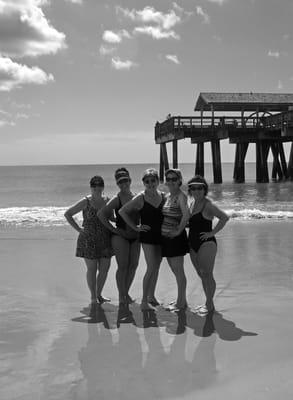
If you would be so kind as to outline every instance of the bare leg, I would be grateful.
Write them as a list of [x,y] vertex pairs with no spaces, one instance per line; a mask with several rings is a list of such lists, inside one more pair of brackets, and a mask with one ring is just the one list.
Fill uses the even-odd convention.
[[[190,257],[193,265],[197,273],[201,280],[203,289],[206,296],[206,288],[205,281],[203,281],[202,276],[202,272],[200,269],[198,261],[198,253],[196,252],[192,249],[190,249]],[[199,308],[203,306],[203,305],[196,307]]]
[[157,280],[158,274],[159,269],[162,258],[161,253],[161,247],[157,245],[147,244],[143,243],[142,245],[146,262],[147,268],[146,272],[143,279],[143,295],[141,305],[141,309],[144,310],[149,308],[148,304],[148,298],[154,297],[154,292]]
[[91,301],[92,303],[96,302],[97,298],[96,285],[96,279],[98,260],[96,259],[90,259],[84,258],[86,265],[87,269],[86,276],[87,284],[90,291],[91,297]]
[[126,295],[128,300],[132,300],[128,293],[134,279],[137,267],[139,262],[140,252],[140,247],[141,249],[140,242],[137,240],[131,243],[130,242],[129,257],[129,262],[127,274],[126,279]]
[[114,251],[117,264],[116,278],[116,282],[118,290],[119,296],[119,303],[126,303],[126,295],[127,291],[126,286],[126,278],[129,264],[129,260],[130,246],[129,241],[118,235],[114,235],[112,238],[112,246]]
[[186,307],[187,302],[186,299],[186,277],[184,271],[184,258],[183,256],[179,256],[177,257],[168,257],[167,259],[170,267],[175,276],[177,284],[178,291],[176,305],[178,308],[182,308]]
[[101,298],[102,296],[102,292],[108,273],[110,267],[111,259],[112,258],[102,258],[99,260],[98,271],[99,271],[98,274],[96,281],[96,290],[97,298]]
[[[215,293],[216,287],[216,283],[213,274],[215,260],[217,249],[217,245],[213,242],[207,242],[202,244],[197,254],[196,261],[197,263],[195,267],[200,277],[201,277],[202,283],[206,298],[206,307],[209,312],[214,309],[213,297]],[[191,253],[191,259],[194,264],[193,257],[195,253],[191,250],[190,255]]]
[[150,283],[148,294],[148,301],[157,304],[155,303],[159,304],[155,296],[155,291],[157,283],[159,272],[159,268],[156,268],[153,272]]

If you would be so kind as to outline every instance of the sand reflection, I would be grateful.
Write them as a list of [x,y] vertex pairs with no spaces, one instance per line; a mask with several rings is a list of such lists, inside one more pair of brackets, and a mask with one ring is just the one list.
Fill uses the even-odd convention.
[[231,321],[227,320],[220,314],[216,314],[205,317],[201,317],[187,310],[179,313],[171,313],[161,308],[156,311],[142,313],[137,304],[132,305],[130,310],[120,309],[112,305],[108,304],[103,306],[99,306],[91,313],[85,308],[83,316],[73,319],[75,322],[87,322],[88,338],[86,345],[80,349],[79,354],[80,367],[84,378],[75,392],[76,398],[97,399],[151,399],[162,398],[167,399],[178,398],[214,385],[217,380],[217,371],[215,349],[217,340],[240,340],[242,336],[257,334],[246,332],[239,328]]

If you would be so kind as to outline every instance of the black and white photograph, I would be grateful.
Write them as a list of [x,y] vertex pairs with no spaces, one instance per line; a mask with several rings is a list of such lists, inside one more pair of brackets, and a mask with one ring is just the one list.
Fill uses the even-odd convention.
[[293,396],[293,321],[292,317],[293,285],[293,0],[0,0],[0,400],[291,400]]

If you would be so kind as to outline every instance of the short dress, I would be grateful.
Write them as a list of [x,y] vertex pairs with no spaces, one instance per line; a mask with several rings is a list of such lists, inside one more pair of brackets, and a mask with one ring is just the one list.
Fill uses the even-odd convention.
[[161,232],[161,228],[163,220],[162,208],[165,201],[165,198],[163,194],[161,194],[162,198],[161,202],[158,207],[153,206],[152,204],[146,201],[143,194],[143,199],[144,203],[142,207],[139,212],[142,225],[149,225],[151,229],[148,231],[139,233],[139,238],[141,243],[157,245],[161,245],[162,239]]
[[166,234],[175,230],[176,230],[179,225],[182,218],[182,212],[180,206],[179,198],[180,194],[172,198],[169,196],[166,201],[162,209],[162,212],[164,217],[161,230],[162,236],[162,253],[163,257],[172,257],[183,256],[189,252],[189,248],[186,230],[185,229],[177,236],[173,238],[167,237]]
[[97,211],[90,203],[88,197],[86,197],[87,203],[87,207],[83,211],[83,225],[84,231],[79,234],[77,241],[76,256],[89,259],[109,258],[113,256],[113,251],[111,245],[111,234],[109,230],[101,223],[97,216]]

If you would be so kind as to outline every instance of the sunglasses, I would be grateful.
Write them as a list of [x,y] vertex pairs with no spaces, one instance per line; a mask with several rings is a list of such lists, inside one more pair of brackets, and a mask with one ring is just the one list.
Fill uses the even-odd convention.
[[145,184],[156,183],[156,179],[154,178],[150,178],[148,179],[144,179],[143,181]]
[[193,185],[195,186],[190,186],[189,189],[191,191],[197,191],[204,190],[204,186],[195,185],[197,186]]
[[97,187],[104,187],[104,185],[100,183],[95,183],[90,186],[94,188]]
[[130,179],[126,178],[124,179],[122,179],[116,184],[120,185],[121,184],[130,182]]
[[176,177],[167,177],[166,180],[166,182],[177,182],[178,180],[178,178]]

